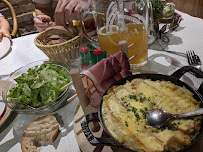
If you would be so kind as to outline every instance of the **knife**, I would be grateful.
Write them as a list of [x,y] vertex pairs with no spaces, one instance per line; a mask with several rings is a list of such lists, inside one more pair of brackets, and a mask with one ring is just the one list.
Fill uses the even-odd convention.
[[[169,63],[170,63],[175,66],[179,68],[183,68],[181,67],[186,66],[186,65],[181,64],[179,61],[169,56],[165,57],[165,60]],[[203,78],[199,76],[192,72],[188,72],[194,76],[196,76],[198,78]]]

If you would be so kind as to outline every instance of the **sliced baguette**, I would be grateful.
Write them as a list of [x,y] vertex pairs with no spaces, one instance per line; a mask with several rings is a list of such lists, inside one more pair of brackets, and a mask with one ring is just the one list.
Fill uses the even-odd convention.
[[21,145],[22,152],[36,152],[38,151],[38,147],[40,144],[40,142],[45,142],[49,141],[54,142],[58,134],[59,128],[59,124],[55,117],[54,116],[50,114],[42,117],[40,117],[34,120],[27,126],[25,130],[22,138]]

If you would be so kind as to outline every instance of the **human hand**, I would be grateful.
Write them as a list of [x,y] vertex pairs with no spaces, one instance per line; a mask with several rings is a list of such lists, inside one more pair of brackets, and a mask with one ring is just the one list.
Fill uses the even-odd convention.
[[57,25],[61,25],[65,27],[66,27],[66,23],[72,24],[72,16],[74,15],[75,18],[78,19],[80,18],[80,11],[83,10],[87,10],[89,8],[90,4],[89,0],[59,0],[57,6],[55,10],[55,21]]
[[11,39],[11,37],[10,32],[6,29],[3,28],[5,27],[1,27],[0,30],[0,43],[2,41],[3,37],[7,37],[7,38]]
[[56,25],[54,21],[53,23],[50,17],[46,15],[39,15],[35,17],[34,16],[33,22],[34,20],[34,26],[36,27],[39,32],[41,32],[48,28],[49,27],[55,26]]

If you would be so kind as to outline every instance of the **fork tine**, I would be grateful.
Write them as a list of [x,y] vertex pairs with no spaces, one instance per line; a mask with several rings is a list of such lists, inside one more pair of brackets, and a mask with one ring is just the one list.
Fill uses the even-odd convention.
[[191,50],[191,54],[193,61],[193,63],[196,63],[197,62],[195,56],[195,54],[193,50]]
[[191,63],[192,57],[191,59],[190,51],[186,51],[187,58],[189,65],[193,63]]

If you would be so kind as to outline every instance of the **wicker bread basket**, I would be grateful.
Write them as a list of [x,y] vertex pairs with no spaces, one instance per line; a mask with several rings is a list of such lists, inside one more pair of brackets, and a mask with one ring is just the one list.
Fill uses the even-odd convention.
[[71,34],[67,31],[62,29],[49,29],[42,32],[36,36],[34,40],[34,44],[41,50],[51,59],[63,62],[63,63],[67,63],[72,61],[77,58],[77,55],[75,54],[79,54],[74,52],[73,51],[77,50],[73,48],[79,47],[82,39],[82,31],[77,26],[78,33],[75,37],[62,43],[50,45],[46,45],[42,42],[45,40],[46,40],[48,35],[61,35],[66,36],[67,34],[67,38]]

